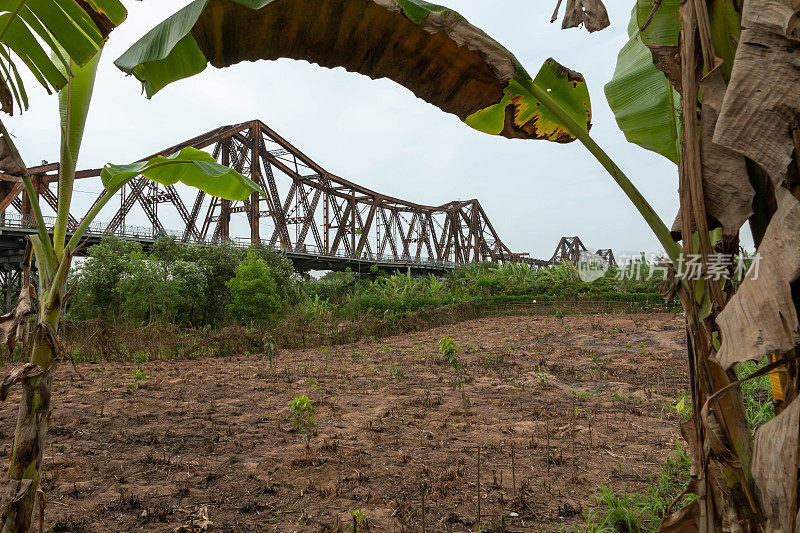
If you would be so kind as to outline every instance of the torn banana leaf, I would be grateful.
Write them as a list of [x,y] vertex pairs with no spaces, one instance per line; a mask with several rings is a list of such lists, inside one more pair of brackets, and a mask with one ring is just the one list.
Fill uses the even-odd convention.
[[176,154],[167,157],[157,156],[147,161],[124,165],[106,165],[101,172],[101,179],[107,191],[115,191],[128,180],[139,175],[166,186],[173,185],[179,182],[199,189],[211,195],[230,200],[241,201],[247,198],[254,192],[262,192],[261,186],[234,170],[217,163],[211,154],[188,146]]
[[576,139],[549,109],[555,102],[588,131],[592,119],[589,95],[583,76],[549,59],[532,82],[551,102],[543,102],[530,93],[531,77],[508,50],[452,9],[419,0],[195,0],[153,29],[114,62],[119,68],[141,80],[148,98],[173,81],[194,75],[204,70],[209,62],[220,69],[243,61],[274,60],[284,57],[308,61],[329,68],[341,67],[374,78],[388,78],[410,89],[415,95],[487,133],[509,137],[569,142]]
[[[675,45],[680,24],[677,12],[679,2],[664,0],[648,25],[651,2],[640,0],[632,15],[628,30],[630,38],[619,54],[613,78],[605,87],[606,96],[619,126],[629,141],[661,154],[677,164],[680,160],[681,118],[681,96],[666,77],[654,64],[658,47]],[[752,213],[754,191],[749,181],[744,158],[739,154],[713,143],[712,137],[725,90],[724,77],[719,70],[706,76],[701,83],[703,100],[700,137],[704,195],[710,228],[722,227],[726,235],[737,235],[740,228]],[[671,228],[674,233],[680,233],[680,214]],[[652,43],[649,48],[642,42],[643,38]],[[641,34],[638,29],[645,24],[646,28]]]
[[641,28],[641,40],[651,51],[653,64],[664,73],[677,90],[681,91],[681,72],[678,57],[679,32],[681,28],[681,22],[679,14],[680,0],[637,0],[635,8],[637,31]]

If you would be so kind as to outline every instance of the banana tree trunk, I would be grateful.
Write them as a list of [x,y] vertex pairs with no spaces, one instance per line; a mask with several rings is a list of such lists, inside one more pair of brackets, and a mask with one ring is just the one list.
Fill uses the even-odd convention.
[[[22,392],[14,442],[9,465],[9,477],[1,517],[2,533],[26,533],[31,532],[37,507],[43,511],[45,500],[39,488],[42,458],[48,429],[51,400],[51,390],[57,355],[54,345],[59,344],[55,336],[61,315],[63,288],[59,287],[55,298],[40,297],[40,307],[34,332],[30,363],[26,368],[28,375],[21,378]],[[44,513],[39,512],[40,520]]]

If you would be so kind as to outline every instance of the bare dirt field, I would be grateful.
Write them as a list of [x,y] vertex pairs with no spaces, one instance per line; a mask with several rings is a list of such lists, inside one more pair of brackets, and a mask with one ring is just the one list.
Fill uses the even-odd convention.
[[[599,484],[608,484],[619,490],[642,490],[675,445],[678,430],[672,407],[687,387],[683,319],[674,313],[566,316],[517,316],[480,319],[375,341],[317,349],[281,351],[271,367],[261,354],[243,354],[235,358],[143,362],[146,378],[131,391],[135,362],[103,362],[78,364],[81,380],[67,363],[58,369],[43,483],[47,498],[45,529],[53,532],[158,531],[348,531],[352,512],[361,510],[366,523],[359,531],[422,532],[423,506],[426,531],[476,531],[503,523],[508,531],[555,531],[582,520]],[[316,431],[309,448],[287,419],[287,401],[307,393],[316,411]],[[437,353],[437,340],[449,335],[463,347],[459,354],[467,379],[462,393],[453,388],[455,372]],[[0,456],[9,456],[19,397],[18,387],[0,409]]]

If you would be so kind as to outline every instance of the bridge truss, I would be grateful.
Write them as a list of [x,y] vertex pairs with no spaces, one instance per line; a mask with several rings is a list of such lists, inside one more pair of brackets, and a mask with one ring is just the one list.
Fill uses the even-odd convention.
[[[585,254],[589,253],[587,248],[577,235],[572,237],[562,237],[557,245],[553,255],[546,263],[552,265],[564,262],[575,264],[585,260]],[[610,266],[616,266],[616,261],[612,249],[599,249],[591,255],[598,256]]]
[[[90,230],[90,236],[109,234],[148,242],[162,235],[171,235],[183,242],[217,244],[230,240],[242,245],[261,241],[285,253],[301,268],[339,269],[376,263],[382,268],[408,267],[425,271],[441,270],[475,261],[502,262],[524,260],[525,254],[515,254],[502,242],[478,200],[455,201],[439,206],[422,205],[378,193],[330,173],[262,122],[256,121],[222,127],[161,151],[158,155],[170,155],[186,147],[208,150],[219,163],[233,168],[260,184],[266,193],[265,197],[254,194],[242,203],[222,200],[192,189],[158,185],[142,177],[133,179],[121,193],[119,206],[107,224],[96,223]],[[31,208],[22,184],[14,177],[0,175],[0,230],[32,228]],[[58,179],[58,163],[29,168],[40,202],[55,211],[57,207],[57,194],[53,185]],[[236,236],[232,231],[232,216],[246,216],[247,227]],[[99,178],[100,169],[78,171],[77,179]],[[166,207],[179,222],[171,228],[163,215]],[[70,218],[71,228],[76,227],[83,214],[74,212]],[[150,226],[140,226],[143,212]],[[19,214],[5,213],[10,207]]]

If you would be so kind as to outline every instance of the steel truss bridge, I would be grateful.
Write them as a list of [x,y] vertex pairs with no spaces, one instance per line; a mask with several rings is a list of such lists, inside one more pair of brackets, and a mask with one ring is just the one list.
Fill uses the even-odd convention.
[[[233,168],[261,185],[267,197],[255,194],[243,202],[225,201],[193,189],[158,185],[142,177],[135,178],[122,190],[117,210],[107,223],[94,222],[88,233],[89,245],[109,234],[142,242],[146,246],[163,235],[173,236],[182,242],[214,245],[231,240],[243,247],[260,241],[284,253],[299,269],[365,270],[376,264],[380,269],[439,273],[461,264],[477,261],[507,262],[525,260],[526,254],[515,254],[501,241],[478,200],[455,201],[439,206],[426,206],[381,194],[330,173],[259,120],[221,127],[152,155],[170,155],[188,146],[209,151],[219,163]],[[26,235],[34,232],[31,206],[21,182],[16,177],[0,174],[0,272],[16,271]],[[41,205],[56,212],[59,164],[45,164],[29,169]],[[76,187],[90,179],[98,180],[101,168],[78,171]],[[232,229],[233,217],[247,220],[236,236]],[[84,213],[70,215],[70,229],[76,228]],[[128,220],[142,221],[146,216],[149,226],[131,225]],[[166,218],[176,221],[170,228]],[[95,205],[103,194],[97,193]],[[51,225],[55,217],[46,217]]]
[[[330,173],[259,120],[231,126],[223,126],[143,159],[173,154],[188,146],[208,151],[220,163],[252,178],[266,193],[265,197],[255,193],[243,203],[223,200],[184,186],[162,186],[140,176],[128,183],[119,194],[118,206],[108,222],[94,222],[87,233],[87,245],[98,244],[105,234],[135,240],[147,247],[161,236],[172,236],[181,242],[214,245],[230,242],[243,247],[259,241],[276,249],[301,269],[368,271],[374,264],[383,271],[410,270],[415,273],[441,273],[469,262],[522,262],[537,268],[564,261],[577,262],[585,248],[578,237],[563,237],[550,261],[531,259],[528,254],[512,252],[501,240],[478,200],[454,201],[438,206],[427,206],[384,195]],[[15,293],[25,248],[25,237],[36,232],[30,202],[19,178],[0,173],[0,291],[5,301]],[[28,168],[42,209],[57,212],[58,163]],[[89,180],[99,181],[101,169],[78,170],[76,189]],[[70,214],[68,234],[77,227],[85,213]],[[149,226],[129,224],[128,220],[141,221],[146,218]],[[613,263],[611,250],[597,251]],[[56,217],[45,216],[45,222],[52,228]],[[96,193],[92,208],[105,193]],[[83,246],[78,253],[85,253],[89,246]]]
[[578,236],[572,237],[562,237],[559,242],[552,257],[547,261],[532,260],[541,266],[548,265],[553,265],[565,262],[576,264],[587,259],[587,255],[596,257],[603,261],[610,266],[616,266],[616,261],[612,249],[599,249],[590,254],[587,248]]

